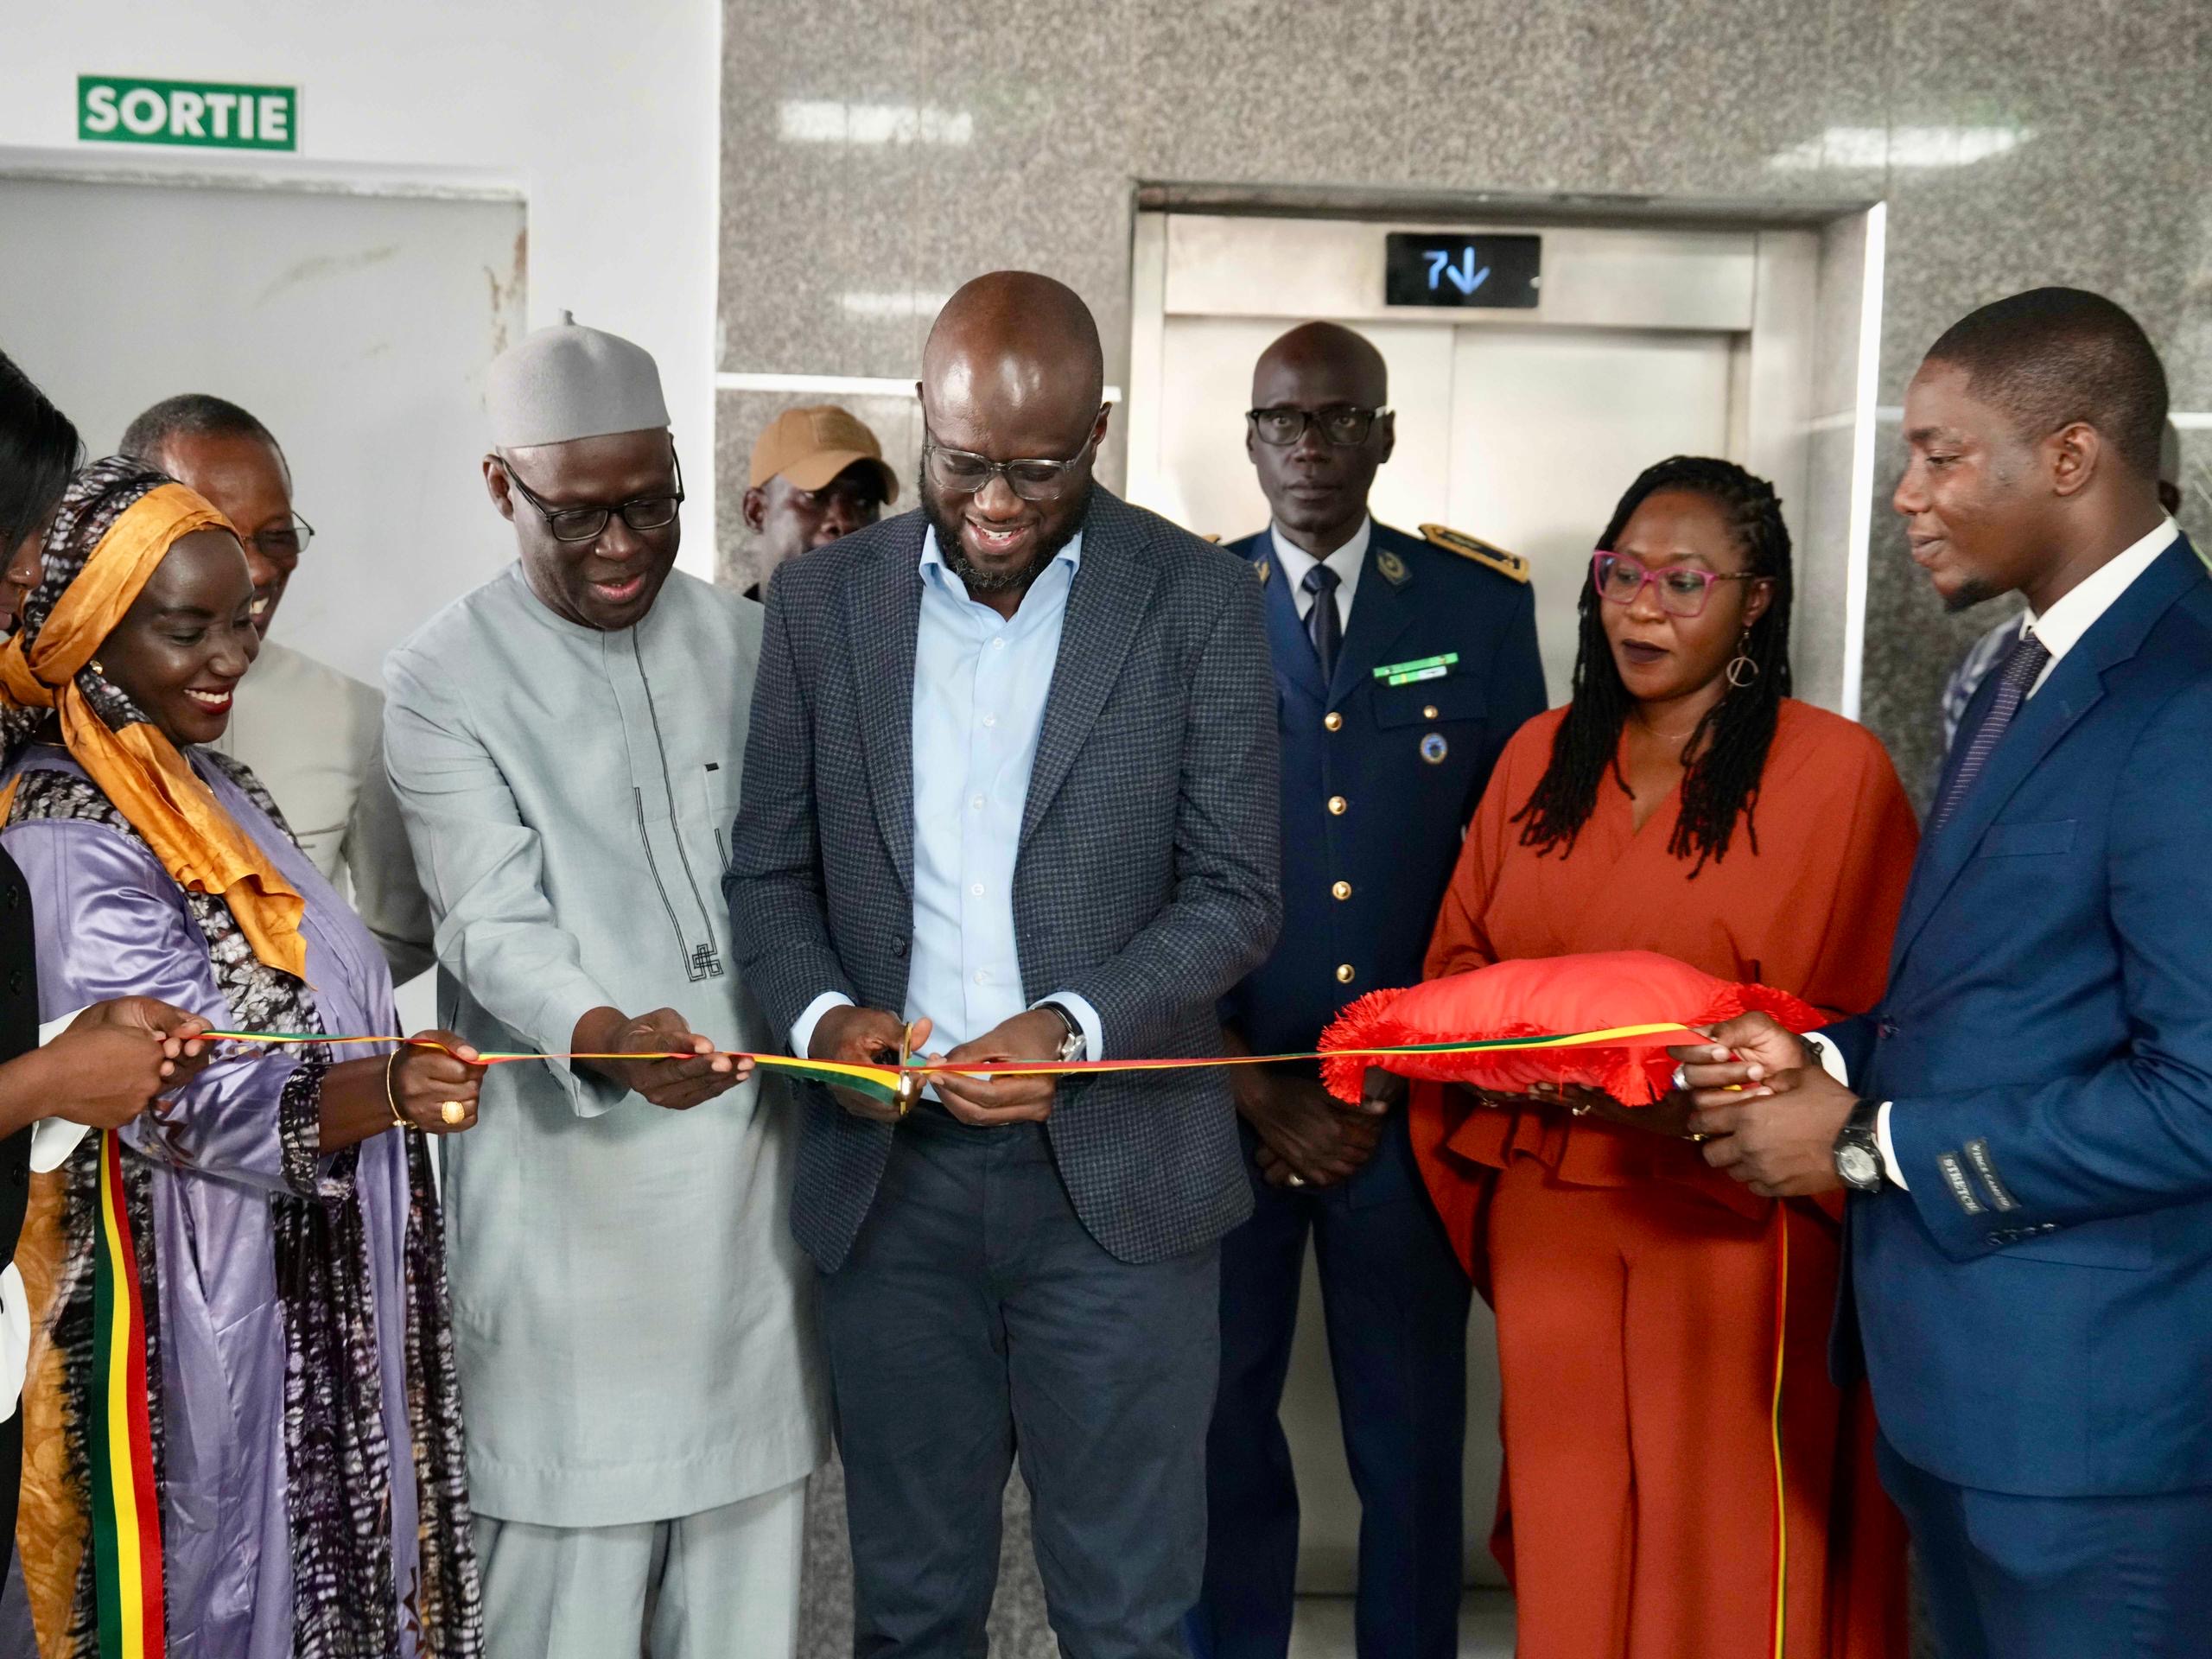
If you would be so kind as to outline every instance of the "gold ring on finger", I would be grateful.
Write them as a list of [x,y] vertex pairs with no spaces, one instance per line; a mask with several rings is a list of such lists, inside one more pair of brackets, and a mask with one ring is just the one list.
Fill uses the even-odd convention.
[[441,1104],[440,1112],[443,1122],[449,1125],[457,1125],[464,1122],[467,1109],[462,1102],[456,1100],[447,1100]]

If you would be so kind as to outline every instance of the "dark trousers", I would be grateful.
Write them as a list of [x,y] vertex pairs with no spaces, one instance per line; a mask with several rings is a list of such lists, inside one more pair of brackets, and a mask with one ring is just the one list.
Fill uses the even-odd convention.
[[[1315,1192],[1272,1187],[1253,1174],[1256,1213],[1222,1243],[1222,1378],[1208,1440],[1209,1534],[1204,1594],[1189,1623],[1192,1649],[1204,1659],[1281,1659],[1288,1648],[1300,1517],[1294,1469],[1278,1414],[1292,1350],[1307,1237],[1313,1236],[1348,1461],[1361,1503],[1356,1635],[1360,1659],[1447,1659],[1458,1651],[1457,1621],[1462,1580],[1462,1460],[1465,1434],[1465,1332],[1471,1292],[1420,1179],[1402,1112],[1395,1116],[1370,1163],[1344,1185]],[[1257,1142],[1245,1128],[1248,1162]]]
[[1879,1477],[1906,1519],[1917,1554],[1937,1649],[1942,1659],[2195,1659],[2212,1650],[2212,1492],[2200,1491],[2140,1497],[2049,1498],[1996,1493],[1955,1485],[1904,1461],[1884,1438],[1877,1443]]
[[1205,1544],[1204,1441],[1217,1367],[1218,1249],[1147,1266],[1121,1263],[1094,1242],[1074,1212],[1039,1126],[971,1130],[925,1103],[902,1122],[872,1209],[845,1265],[820,1280],[820,1305],[845,1471],[855,1579],[855,1655],[982,1656],[1000,1554],[1001,1496],[1017,1450],[1032,1497],[1035,1551],[1053,1630],[1071,1659],[1180,1659],[1182,1617],[1198,1596]]

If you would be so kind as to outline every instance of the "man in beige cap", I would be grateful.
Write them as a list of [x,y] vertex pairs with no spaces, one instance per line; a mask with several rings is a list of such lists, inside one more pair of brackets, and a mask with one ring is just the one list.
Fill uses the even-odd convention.
[[774,569],[792,558],[877,522],[886,506],[897,501],[899,484],[872,430],[842,407],[824,405],[786,410],[762,431],[753,449],[742,511],[745,524],[760,538],[756,582],[745,590],[747,597],[760,598]]
[[762,629],[760,607],[675,570],[683,483],[654,360],[632,342],[567,321],[531,334],[492,365],[487,391],[493,446],[482,466],[493,506],[512,524],[518,563],[436,616],[387,661],[386,756],[435,920],[442,1011],[484,1049],[616,1057],[500,1065],[486,1078],[478,1131],[445,1167],[454,1308],[491,1659],[750,1659],[793,1651],[805,1478],[826,1453],[825,1418],[789,1217],[788,1120],[773,1086],[709,1050],[760,1050],[772,1041],[745,982],[718,888],[742,765]]

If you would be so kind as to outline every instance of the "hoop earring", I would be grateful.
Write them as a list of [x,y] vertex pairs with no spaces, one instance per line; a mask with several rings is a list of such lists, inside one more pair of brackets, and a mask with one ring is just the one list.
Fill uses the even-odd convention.
[[1761,672],[1759,664],[1747,652],[1751,632],[1746,627],[1739,642],[1738,654],[1726,664],[1726,677],[1732,689],[1742,689],[1756,682]]

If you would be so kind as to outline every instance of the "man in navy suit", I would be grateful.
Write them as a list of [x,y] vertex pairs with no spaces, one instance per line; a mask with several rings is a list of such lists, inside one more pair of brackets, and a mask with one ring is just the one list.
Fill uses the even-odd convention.
[[[1247,441],[1274,523],[1230,550],[1249,561],[1263,595],[1280,719],[1284,927],[1277,950],[1224,1001],[1224,1041],[1248,1052],[1308,1052],[1342,1006],[1370,990],[1413,984],[1469,817],[1505,741],[1545,704],[1526,563],[1450,531],[1422,542],[1372,521],[1368,493],[1395,441],[1382,357],[1358,334],[1330,323],[1307,323],[1274,341],[1256,365]],[[1308,1234],[1314,1242],[1349,1461],[1362,1505],[1357,1628],[1361,1656],[1455,1655],[1462,1566],[1461,1485],[1468,1283],[1427,1197],[1406,1134],[1402,1081],[1374,1071],[1363,1109],[1334,1102],[1308,1062],[1232,1073],[1255,1213],[1222,1243],[1222,1376],[1208,1443],[1209,1542],[1205,1593],[1188,1625],[1200,1659],[1282,1659],[1290,1637],[1299,1529],[1298,1494],[1278,1411],[1289,1361]]]
[[1895,497],[1916,559],[1952,607],[2018,590],[2030,607],[2018,638],[1967,709],[1919,854],[1880,1007],[1818,1035],[1819,1054],[1759,1016],[1716,1029],[1717,1049],[1679,1049],[1713,1160],[1770,1196],[1853,1187],[1836,1363],[1872,1382],[1884,1480],[1912,1525],[1944,1659],[2202,1655],[2212,1643],[2212,582],[2158,501],[2156,471],[2167,390],[2156,354],[2132,317],[2094,294],[2045,288],[1982,307],[1938,340],[1907,391],[1904,426],[1910,458]]

